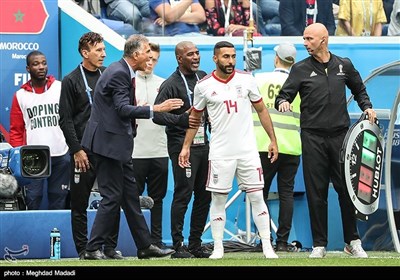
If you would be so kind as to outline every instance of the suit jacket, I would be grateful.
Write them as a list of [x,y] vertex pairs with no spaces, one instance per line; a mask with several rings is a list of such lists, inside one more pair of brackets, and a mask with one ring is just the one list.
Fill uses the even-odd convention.
[[133,106],[134,94],[130,69],[125,60],[123,59],[113,63],[105,70],[96,84],[91,112],[90,118],[86,126],[81,145],[97,154],[117,160],[127,162],[131,159],[133,148],[133,139],[137,129],[132,127],[132,119],[139,118],[143,119],[150,118],[150,106]]
[[[303,36],[303,33],[306,26],[306,0],[280,0],[279,11],[281,27],[281,36]],[[335,35],[335,30],[336,28],[332,5],[332,0],[317,0],[317,6],[318,12],[316,22],[324,24],[328,30],[329,35]]]

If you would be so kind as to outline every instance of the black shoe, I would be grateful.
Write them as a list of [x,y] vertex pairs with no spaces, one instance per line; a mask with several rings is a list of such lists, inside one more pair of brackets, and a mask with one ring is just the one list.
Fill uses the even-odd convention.
[[176,248],[176,252],[171,255],[171,258],[195,258],[195,256],[190,252],[186,246],[178,246],[180,247]]
[[107,259],[114,259],[118,260],[123,259],[125,258],[123,257],[121,252],[120,251],[110,250],[106,250],[105,249],[104,254]]
[[288,247],[286,242],[277,242],[276,244],[275,251],[278,252],[286,252],[288,251]]
[[84,260],[85,258],[85,250],[82,251],[78,254],[79,258],[79,260]]
[[203,246],[200,246],[193,249],[190,249],[189,252],[196,258],[209,258],[212,253],[210,250]]
[[86,251],[84,255],[84,259],[87,260],[102,260],[107,259],[101,250],[95,250],[97,251],[89,252],[91,251]]
[[172,254],[176,251],[175,250],[169,249],[161,249],[156,246],[152,244],[146,249],[142,249],[137,251],[137,257],[140,259],[148,259],[153,257],[155,258],[164,257]]
[[153,243],[153,245],[154,245],[161,249],[165,249],[170,248],[166,246],[166,244],[160,241],[160,242]]

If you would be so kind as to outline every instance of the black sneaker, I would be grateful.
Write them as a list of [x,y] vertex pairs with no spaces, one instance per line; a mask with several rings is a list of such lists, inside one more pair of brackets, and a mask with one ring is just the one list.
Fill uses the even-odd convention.
[[175,249],[175,254],[174,252],[171,256],[171,258],[195,258],[195,256],[191,253],[189,251],[187,247],[183,245]]
[[193,249],[189,250],[192,255],[196,258],[209,258],[212,253],[212,251],[207,248],[203,246],[200,246]]

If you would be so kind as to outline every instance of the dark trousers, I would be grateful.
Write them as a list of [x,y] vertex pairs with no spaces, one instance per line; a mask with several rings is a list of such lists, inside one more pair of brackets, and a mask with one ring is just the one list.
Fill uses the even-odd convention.
[[279,197],[279,204],[278,227],[276,234],[277,236],[276,243],[280,242],[287,243],[292,225],[294,197],[294,191],[295,178],[300,161],[300,156],[284,154],[279,153],[278,160],[273,163],[271,163],[267,152],[259,152],[263,170],[264,184],[264,190],[263,188],[265,202],[267,203],[268,196],[272,181],[277,174],[277,185]]
[[174,248],[179,247],[184,240],[183,233],[184,218],[193,193],[194,195],[190,224],[189,249],[193,249],[200,246],[202,242],[201,237],[204,230],[209,210],[211,199],[211,193],[205,190],[205,185],[207,180],[208,168],[208,146],[191,148],[190,155],[190,160],[191,166],[189,175],[189,170],[182,168],[178,165],[178,159],[179,153],[174,153],[170,154],[174,177],[174,191],[171,209],[171,231]]
[[153,244],[162,242],[162,227],[163,205],[163,200],[166,195],[168,183],[168,171],[169,157],[164,157],[162,158],[139,158],[133,159],[134,170],[136,182],[140,195],[142,195],[147,184],[147,194],[154,200],[154,205],[151,209],[151,238]]
[[[88,157],[92,167],[86,172],[79,173],[79,181],[75,179],[75,169],[74,156],[71,154],[71,171],[70,190],[71,222],[72,234],[77,252],[80,254],[85,250],[88,239],[87,220],[87,214],[88,202],[94,182],[96,178],[95,169],[96,163],[95,158],[91,153],[87,152]],[[118,210],[118,216],[111,236],[105,240],[104,251],[113,250],[116,248],[117,244],[119,228],[120,212]]]
[[327,212],[328,208],[327,201],[330,180],[336,192],[337,192],[340,206],[344,239],[346,243],[359,238],[355,213],[355,209],[349,197],[344,179],[341,173],[341,169],[339,161],[340,152],[346,133],[345,132],[335,136],[325,137],[321,136],[302,130],[301,134],[302,146],[303,171],[307,198],[310,216],[311,228],[313,239],[313,246],[326,246],[328,242]]
[[70,164],[70,157],[68,153],[66,155],[51,157],[51,175],[45,179],[35,179],[28,185],[24,186],[25,200],[28,210],[39,210],[41,206],[43,197],[43,190],[47,182],[47,191],[48,205],[47,209],[52,210],[60,210],[67,209],[67,205],[68,188],[70,180],[69,166]]
[[86,247],[87,251],[94,251],[100,249],[108,237],[113,234],[113,230],[119,218],[118,213],[122,207],[133,239],[138,250],[148,248],[151,243],[151,239],[150,232],[140,207],[139,192],[135,181],[132,160],[128,162],[123,162],[96,154],[94,154],[96,161],[96,172],[98,183],[100,193],[103,197],[101,201],[94,221],[89,240]]

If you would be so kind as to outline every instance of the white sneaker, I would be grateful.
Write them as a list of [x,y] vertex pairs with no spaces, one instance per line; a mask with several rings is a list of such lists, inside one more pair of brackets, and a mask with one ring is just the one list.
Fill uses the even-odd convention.
[[355,258],[368,258],[368,256],[367,254],[362,247],[360,239],[357,239],[350,242],[350,244],[346,244],[346,245],[344,248],[344,252],[350,255]]
[[271,245],[263,246],[263,252],[264,256],[268,259],[274,259],[278,258],[278,256],[275,252]]
[[313,247],[313,250],[309,256],[309,258],[324,258],[326,255],[326,251],[325,247],[319,246],[315,247]]
[[211,259],[222,259],[224,254],[224,253],[223,249],[214,249],[212,253],[209,257]]

